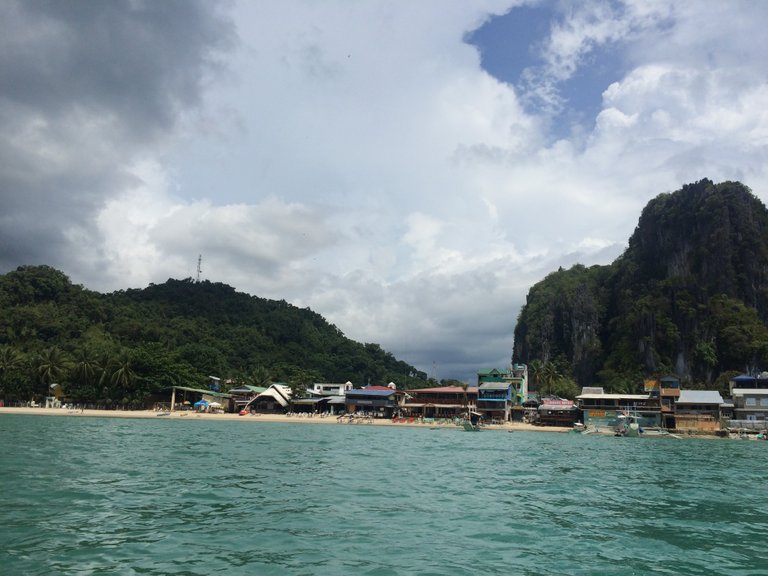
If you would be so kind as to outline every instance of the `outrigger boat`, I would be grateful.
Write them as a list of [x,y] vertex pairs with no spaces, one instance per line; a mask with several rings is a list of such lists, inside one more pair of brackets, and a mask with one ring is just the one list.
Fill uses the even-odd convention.
[[616,437],[653,437],[668,436],[679,439],[680,437],[663,428],[654,426],[650,427],[641,427],[639,416],[630,412],[626,412],[618,415],[616,424],[613,428],[607,427],[600,427],[578,423],[574,424],[573,433],[585,434],[612,435]]
[[463,420],[463,425],[464,431],[472,432],[476,432],[481,431],[480,423],[482,415],[476,412],[470,412],[468,419]]
[[618,423],[615,429],[614,436],[633,437],[639,437],[643,431],[640,426],[638,417],[630,414],[622,414],[618,416]]

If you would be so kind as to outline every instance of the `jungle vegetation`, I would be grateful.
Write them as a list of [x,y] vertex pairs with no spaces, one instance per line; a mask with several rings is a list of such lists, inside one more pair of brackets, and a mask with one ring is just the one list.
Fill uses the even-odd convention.
[[204,387],[210,376],[218,376],[230,387],[246,384],[264,386],[272,382],[285,382],[298,389],[313,382],[351,382],[357,386],[395,382],[400,389],[429,386],[427,375],[395,357],[375,343],[356,343],[315,312],[278,301],[251,296],[219,282],[170,279],[163,284],[103,294],[73,284],[64,273],[49,266],[23,266],[0,277],[0,398],[7,402],[39,400],[56,384],[71,402],[104,406],[139,407],[155,393],[174,385]]

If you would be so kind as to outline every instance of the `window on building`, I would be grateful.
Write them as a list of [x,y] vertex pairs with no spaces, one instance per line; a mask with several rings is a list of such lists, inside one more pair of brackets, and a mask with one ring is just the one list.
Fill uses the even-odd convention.
[[753,397],[746,397],[745,400],[745,406],[756,406],[757,404],[757,399]]

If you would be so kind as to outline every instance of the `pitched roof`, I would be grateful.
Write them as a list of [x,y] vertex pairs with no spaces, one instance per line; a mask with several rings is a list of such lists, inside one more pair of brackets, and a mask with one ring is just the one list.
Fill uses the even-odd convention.
[[493,368],[491,369],[482,369],[478,370],[477,374],[481,376],[488,375],[503,375],[508,374],[508,370],[502,369]]
[[719,405],[723,403],[723,399],[718,391],[700,390],[681,390],[679,399],[675,402],[678,404],[715,404]]
[[259,394],[254,400],[269,397],[274,399],[284,408],[288,406],[292,393],[291,389],[286,385],[275,383],[270,386],[267,390]]
[[[442,387],[434,387],[428,388],[414,389],[408,390],[408,392],[429,393],[463,393],[462,387],[458,386],[446,386]],[[476,386],[468,386],[466,390],[468,394],[471,393],[477,393],[478,387]]]
[[230,394],[251,393],[260,393],[266,391],[267,387],[261,387],[249,385],[241,385],[237,387],[230,389],[229,392]]
[[383,389],[372,389],[368,388],[364,389],[353,389],[346,392],[346,398],[355,397],[365,396],[376,397],[385,397],[399,393],[397,391],[384,387],[380,387]]

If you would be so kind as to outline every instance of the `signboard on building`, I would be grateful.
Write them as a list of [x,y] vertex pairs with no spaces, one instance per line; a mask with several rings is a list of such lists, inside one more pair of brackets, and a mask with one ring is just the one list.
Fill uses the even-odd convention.
[[656,391],[660,390],[660,382],[657,380],[645,380],[644,385],[644,390],[647,392]]

